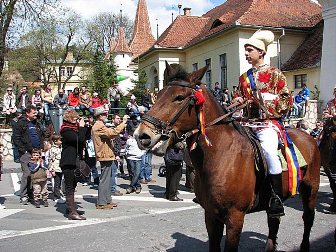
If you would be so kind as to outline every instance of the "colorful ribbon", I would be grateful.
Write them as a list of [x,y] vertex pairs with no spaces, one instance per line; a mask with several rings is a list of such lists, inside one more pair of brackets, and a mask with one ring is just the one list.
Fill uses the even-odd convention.
[[273,120],[274,124],[280,129],[280,132],[284,142],[286,160],[288,169],[289,188],[289,192],[290,192],[292,196],[295,196],[298,192],[299,194],[299,187],[302,180],[302,176],[301,171],[297,157],[295,152],[293,143],[289,135],[283,125],[281,121]]
[[[204,105],[205,101],[206,101],[204,96],[203,91],[200,86],[196,86],[196,90],[194,94],[195,98],[196,98],[195,103],[195,104],[199,106],[198,121],[199,119],[201,130],[201,134],[203,135],[207,146],[211,148],[212,144],[210,140],[206,134],[205,125]],[[191,149],[192,150],[196,148],[198,139],[192,144]]]

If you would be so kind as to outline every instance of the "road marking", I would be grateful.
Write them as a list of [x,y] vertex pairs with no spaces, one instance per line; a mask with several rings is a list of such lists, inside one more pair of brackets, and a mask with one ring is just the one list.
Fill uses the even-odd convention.
[[184,211],[197,209],[201,207],[197,205],[198,206],[184,207],[172,209],[158,210],[152,210],[145,213],[136,214],[132,215],[127,215],[110,218],[92,219],[81,221],[65,221],[69,223],[69,224],[48,227],[44,228],[40,228],[21,231],[17,230],[4,230],[0,231],[0,240],[16,237],[34,234],[54,231],[79,227],[83,227],[85,226],[101,224],[101,223],[114,222],[122,221],[130,219],[135,218],[143,217],[151,215],[153,216],[158,215],[169,213]]
[[14,189],[14,192],[16,192],[20,190],[19,178],[18,173],[11,173],[11,177]]
[[[168,203],[175,202],[176,201],[169,201],[167,199],[161,198],[157,198],[152,195],[146,197],[126,195],[127,196],[112,196],[113,199],[117,201],[119,200],[122,201],[135,201],[154,202],[162,202]],[[84,198],[95,198],[99,195],[95,194],[85,194],[81,195],[75,195],[75,198],[83,199]],[[192,199],[183,199],[183,201],[177,201],[176,202],[181,203],[191,203],[193,202]]]
[[0,212],[0,219],[4,218],[8,216],[12,215],[25,210],[26,209],[1,209]]

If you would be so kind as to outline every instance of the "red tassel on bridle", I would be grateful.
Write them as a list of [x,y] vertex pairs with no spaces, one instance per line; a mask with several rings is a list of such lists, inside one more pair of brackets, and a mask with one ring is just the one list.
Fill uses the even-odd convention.
[[[204,96],[203,91],[200,86],[196,86],[196,91],[194,92],[195,102],[196,105],[200,106],[198,117],[200,122],[201,130],[201,132],[205,139],[207,146],[212,146],[211,142],[207,136],[205,132],[205,121],[204,110],[203,106],[206,100]],[[197,146],[194,143],[192,149],[193,149]]]

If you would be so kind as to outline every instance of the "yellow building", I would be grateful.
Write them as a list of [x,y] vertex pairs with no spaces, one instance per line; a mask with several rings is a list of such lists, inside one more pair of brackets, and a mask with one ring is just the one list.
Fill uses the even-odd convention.
[[[275,41],[269,48],[266,58],[266,63],[279,68],[292,58],[296,51],[311,33],[321,19],[321,6],[309,0],[298,0],[292,3],[282,0],[275,1],[257,0],[246,1],[240,0],[227,0],[226,2],[212,9],[200,17],[191,15],[191,8],[184,8],[184,15],[179,15],[160,37],[153,46],[139,57],[139,71],[145,71],[149,79],[152,88],[156,86],[163,87],[163,74],[165,67],[165,60],[169,63],[178,63],[184,66],[189,73],[208,64],[208,69],[202,81],[210,87],[214,87],[214,82],[219,82],[222,88],[227,87],[231,90],[233,85],[237,85],[240,74],[248,70],[250,66],[245,59],[244,52],[244,43],[257,29],[269,29],[275,33]],[[299,69],[308,75],[307,80],[312,80],[306,84],[317,84],[319,70],[317,65],[317,70],[312,69],[306,70]],[[285,73],[289,80],[290,88],[294,90],[295,84],[293,78],[297,69],[292,69]]]

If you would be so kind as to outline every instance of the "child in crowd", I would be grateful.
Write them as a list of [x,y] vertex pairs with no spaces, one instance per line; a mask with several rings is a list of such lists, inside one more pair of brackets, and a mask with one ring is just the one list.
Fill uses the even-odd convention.
[[129,136],[128,140],[126,142],[126,147],[125,145],[126,153],[126,157],[128,168],[129,166],[130,178],[131,182],[130,183],[130,187],[126,189],[126,194],[131,194],[129,193],[136,192],[138,195],[141,191],[140,176],[142,155],[144,155],[145,151],[143,151],[139,148],[135,138],[133,136],[135,128],[131,128],[128,132]]
[[47,176],[46,172],[47,168],[46,164],[43,160],[41,155],[41,151],[37,149],[33,149],[32,152],[32,156],[30,161],[28,164],[28,168],[30,169],[31,173],[31,181],[33,189],[33,193],[34,203],[36,207],[36,208],[40,208],[40,201],[42,198],[44,207],[48,207],[48,200],[47,180]]
[[49,151],[48,160],[48,167],[52,174],[54,181],[53,192],[54,196],[54,200],[56,203],[63,204],[65,203],[65,200],[61,192],[62,171],[60,167],[60,163],[62,148],[62,143],[61,139],[59,135],[55,135],[52,137],[53,143]]

